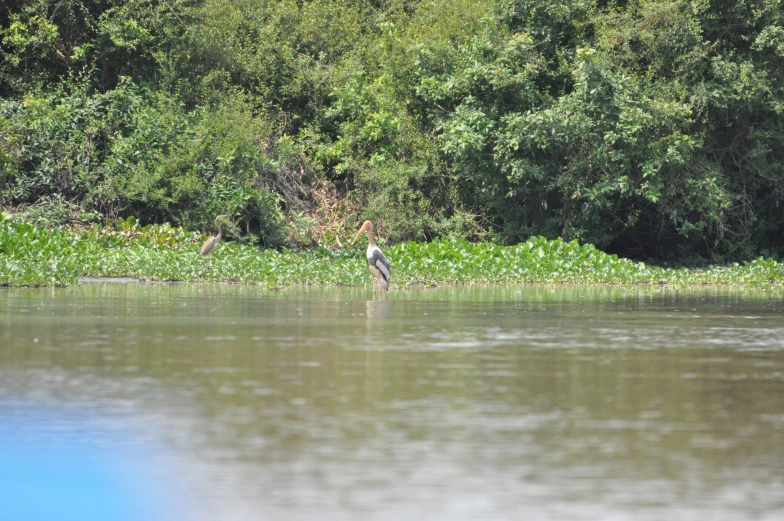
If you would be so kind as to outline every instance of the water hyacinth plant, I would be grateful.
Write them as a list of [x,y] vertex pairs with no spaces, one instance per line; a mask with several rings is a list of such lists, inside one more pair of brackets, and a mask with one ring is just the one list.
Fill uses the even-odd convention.
[[[297,285],[364,285],[370,283],[361,244],[345,249],[272,250],[223,241],[208,258],[197,254],[204,235],[165,225],[140,226],[130,218],[107,228],[93,226],[82,229],[46,229],[23,223],[0,222],[0,286],[63,286],[75,283],[81,277],[128,277],[151,281],[202,281],[258,284],[277,289]],[[748,263],[698,269],[655,267],[601,252],[591,245],[533,237],[521,244],[508,247],[490,243],[471,243],[461,239],[438,239],[431,242],[404,242],[386,247],[385,252],[392,264],[393,287],[404,288],[414,284],[536,283],[699,284],[745,284],[759,287],[784,286],[784,265],[772,259],[758,259]]]

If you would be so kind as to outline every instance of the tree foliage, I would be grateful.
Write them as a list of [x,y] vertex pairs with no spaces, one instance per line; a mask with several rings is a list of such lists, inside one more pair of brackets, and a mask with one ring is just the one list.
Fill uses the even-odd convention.
[[758,254],[779,255],[784,241],[784,118],[784,10],[779,0],[600,1],[594,0],[396,0],[364,2],[353,0],[266,1],[236,0],[10,0],[0,7],[0,193],[3,205],[51,220],[135,217],[145,222],[167,222],[205,230],[216,213],[232,212],[246,238],[276,246],[292,240],[291,228],[302,211],[314,210],[313,190],[327,185],[348,202],[341,218],[346,227],[361,218],[373,218],[387,237],[394,240],[442,236],[491,237],[510,244],[534,235],[575,239],[638,258],[748,258]]

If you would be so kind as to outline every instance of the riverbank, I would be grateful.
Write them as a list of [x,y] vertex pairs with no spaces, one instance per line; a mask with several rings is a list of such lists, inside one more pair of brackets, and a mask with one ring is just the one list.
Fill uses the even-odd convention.
[[[206,236],[165,225],[50,230],[20,223],[0,222],[0,286],[65,286],[77,283],[80,278],[128,278],[151,281],[220,282],[255,284],[276,288],[304,285],[348,286],[369,284],[370,280],[364,257],[364,241],[344,249],[268,250],[227,241],[221,242],[210,256],[200,256],[197,251]],[[519,283],[537,282],[556,283],[689,285],[694,284],[748,285],[761,288],[784,285],[784,264],[771,259],[759,259],[746,263],[700,269],[655,267],[604,253],[589,245],[534,237],[519,245],[511,246],[443,239],[427,243],[405,242],[383,248],[391,263],[393,288],[424,284]]]

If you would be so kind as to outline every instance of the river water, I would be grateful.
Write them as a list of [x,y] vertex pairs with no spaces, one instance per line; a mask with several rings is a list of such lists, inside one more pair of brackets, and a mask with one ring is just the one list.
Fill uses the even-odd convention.
[[389,300],[373,301],[369,289],[351,288],[267,292],[248,286],[202,285],[84,284],[66,289],[0,290],[0,440],[10,446],[32,436],[40,446],[72,443],[129,458],[159,499],[165,498],[168,519],[180,521],[311,520],[778,520],[784,517],[784,295],[740,290],[538,286],[440,288],[392,291]]

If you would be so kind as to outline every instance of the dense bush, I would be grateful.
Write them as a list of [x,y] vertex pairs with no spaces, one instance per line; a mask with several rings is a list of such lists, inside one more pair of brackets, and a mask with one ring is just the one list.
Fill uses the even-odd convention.
[[512,244],[533,235],[576,239],[636,258],[681,259],[697,255],[717,259],[747,259],[759,254],[780,255],[784,237],[784,11],[778,3],[752,0],[600,2],[593,0],[389,0],[385,1],[327,0],[257,2],[253,0],[103,0],[99,1],[9,0],[0,9],[0,191],[1,203],[41,222],[86,221],[130,216],[206,230],[216,213],[233,213],[246,240],[275,245],[313,239],[296,227],[318,202],[311,191],[327,186],[344,201],[341,217],[330,216],[330,226],[351,227],[361,218],[372,218],[389,239],[490,238]]
[[228,213],[241,220],[245,233],[258,235],[266,244],[281,245],[284,238],[281,196],[270,188],[280,169],[265,153],[266,144],[257,137],[269,134],[267,121],[252,114],[243,95],[231,95],[213,108],[199,107],[190,111],[162,94],[139,88],[123,78],[117,87],[106,93],[87,95],[85,87],[68,93],[60,91],[38,97],[29,95],[19,102],[10,100],[0,103],[0,117],[4,123],[6,152],[0,188],[4,200],[12,202],[39,220],[51,224],[72,221],[92,221],[98,214],[111,219],[130,214],[146,222],[170,222],[191,228],[208,226],[217,213]]

